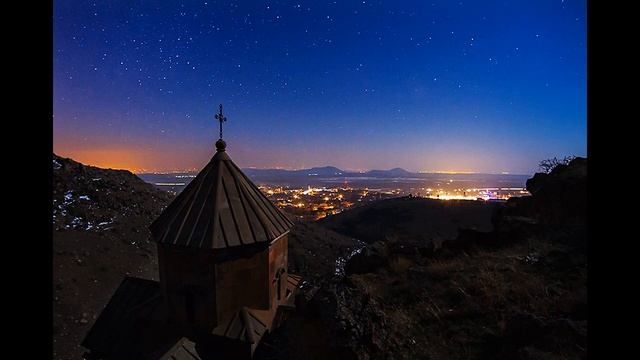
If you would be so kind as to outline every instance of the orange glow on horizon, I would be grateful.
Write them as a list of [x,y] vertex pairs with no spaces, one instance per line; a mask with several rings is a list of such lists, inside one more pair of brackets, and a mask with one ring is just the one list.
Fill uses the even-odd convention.
[[[153,172],[196,171],[201,170],[194,163],[194,159],[187,159],[191,161],[184,161],[182,154],[159,154],[151,149],[110,149],[54,149],[54,153],[62,157],[70,158],[85,165],[95,166],[100,168],[111,169],[127,170],[133,173]],[[180,164],[183,166],[168,167],[167,164]]]
[[[102,141],[95,141],[76,142],[63,137],[58,140],[54,138],[54,151],[57,155],[70,158],[83,164],[110,169],[121,169],[130,171],[134,173],[153,172],[165,173],[176,172],[197,172],[205,166],[215,151],[212,147],[197,145],[193,143],[165,144],[133,143],[106,143]],[[236,147],[236,152],[229,153],[240,168],[248,167],[264,169],[300,169],[300,166],[282,166],[281,159],[287,155],[273,153],[266,151],[257,152],[250,148],[239,143]],[[420,173],[435,173],[445,175],[484,173],[491,172],[474,171],[467,166],[455,164],[455,159],[448,159],[446,164],[434,164],[433,168],[446,170],[426,170],[416,171]],[[340,164],[326,164],[321,163],[313,166],[336,166],[344,171],[354,171]],[[276,162],[279,166],[272,165],[271,157],[281,158]],[[390,166],[379,166],[374,168],[390,168]]]
[[216,149],[199,146],[189,142],[175,144],[170,142],[153,144],[143,142],[125,143],[117,139],[109,142],[97,139],[78,141],[62,136],[54,140],[53,152],[59,156],[66,157],[83,164],[102,168],[127,170],[134,173],[153,172],[167,173],[172,172],[188,172],[201,170],[214,153]]
[[56,151],[55,153],[60,156],[70,158],[85,165],[89,165],[107,169],[118,169],[127,170],[135,173],[142,169],[140,165],[140,155],[130,150],[118,149],[86,149],[88,150]]

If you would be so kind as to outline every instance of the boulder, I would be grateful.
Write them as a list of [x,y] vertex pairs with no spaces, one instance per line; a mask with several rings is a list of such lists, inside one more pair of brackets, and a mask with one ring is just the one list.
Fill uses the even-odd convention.
[[345,266],[345,275],[370,273],[375,271],[380,268],[388,265],[389,257],[388,250],[384,242],[378,241],[370,246],[366,247],[359,253],[351,257],[347,262]]

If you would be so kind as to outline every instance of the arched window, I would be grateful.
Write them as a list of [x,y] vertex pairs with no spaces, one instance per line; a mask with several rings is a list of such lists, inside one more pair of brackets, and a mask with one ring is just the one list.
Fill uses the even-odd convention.
[[281,300],[282,279],[283,274],[287,271],[283,268],[280,268],[276,273],[274,282],[276,283],[276,287],[277,301]]

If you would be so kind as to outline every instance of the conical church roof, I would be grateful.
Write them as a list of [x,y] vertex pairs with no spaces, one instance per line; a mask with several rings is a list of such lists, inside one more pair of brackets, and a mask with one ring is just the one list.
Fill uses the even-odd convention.
[[265,196],[233,162],[225,151],[226,143],[219,139],[216,143],[217,152],[206,166],[185,188],[151,225],[150,229],[154,240],[159,243],[193,248],[218,249],[233,248],[262,243],[266,245],[290,230],[293,225],[292,221]]

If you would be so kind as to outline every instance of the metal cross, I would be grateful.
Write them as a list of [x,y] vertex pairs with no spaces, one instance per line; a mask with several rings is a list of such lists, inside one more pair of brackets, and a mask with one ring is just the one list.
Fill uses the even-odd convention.
[[226,122],[227,118],[223,116],[222,108],[223,108],[221,103],[219,106],[219,113],[215,115],[215,119],[216,119],[219,121],[220,125],[220,139],[222,139],[222,123],[225,122]]

